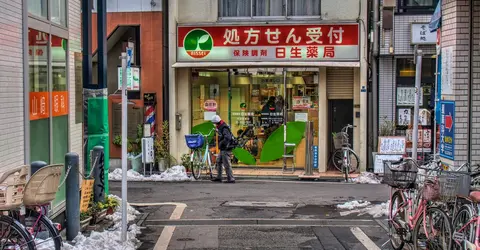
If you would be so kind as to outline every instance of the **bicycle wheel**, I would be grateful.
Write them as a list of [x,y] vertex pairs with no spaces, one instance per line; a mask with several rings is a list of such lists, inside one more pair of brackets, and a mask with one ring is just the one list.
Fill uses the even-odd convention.
[[[337,170],[343,173],[345,171],[342,169],[343,159],[343,151],[342,149],[339,149],[335,150],[331,157],[331,160],[330,160]],[[351,165],[350,166],[350,173],[357,171],[359,163],[359,159],[355,152],[351,149],[347,149],[349,150],[350,160]]]
[[34,210],[30,209],[26,209],[25,220],[25,225],[27,229],[31,234],[34,239],[37,249],[39,250],[46,249],[44,250],[51,249],[60,250],[62,246],[62,239],[57,230],[50,219]]
[[417,222],[412,233],[413,235],[413,242],[414,250],[450,250],[452,243],[452,227],[451,222],[449,218],[445,212],[438,208],[432,208],[428,208],[425,212],[426,214],[421,216]]
[[0,216],[0,249],[18,249],[35,250],[36,248],[33,239],[29,233],[22,224],[13,218],[8,216]]
[[471,204],[464,204],[458,211],[453,222],[453,249],[458,250],[463,250],[463,245],[465,239],[470,242],[474,242],[475,223],[468,224],[474,217],[474,209]]
[[202,158],[201,151],[197,150],[196,150],[192,152],[193,156],[193,158],[191,158],[191,169],[193,177],[197,180],[200,179],[201,172],[202,166]]
[[207,155],[208,158],[207,159],[206,163],[209,173],[210,179],[213,179],[213,169],[215,165],[214,157],[213,153],[209,151]]
[[399,208],[405,204],[405,202],[400,192],[402,191],[395,191],[392,196],[390,201],[391,203],[389,210],[389,217],[393,221],[389,221],[388,225],[389,227],[389,234],[392,247],[395,250],[399,250],[403,249],[405,243],[404,234],[399,232],[406,231],[400,226],[403,225],[399,222],[405,222],[405,212],[403,207],[400,212]]

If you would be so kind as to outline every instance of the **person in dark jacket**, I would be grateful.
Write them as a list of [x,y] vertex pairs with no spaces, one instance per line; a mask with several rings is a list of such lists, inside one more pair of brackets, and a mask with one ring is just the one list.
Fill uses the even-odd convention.
[[231,157],[232,151],[235,146],[233,143],[233,136],[230,128],[217,114],[212,118],[212,122],[216,125],[218,136],[218,148],[220,149],[220,153],[217,157],[216,163],[217,173],[217,177],[211,181],[218,182],[222,182],[222,173],[223,171],[222,166],[224,167],[227,175],[227,179],[226,183],[235,183],[235,178],[234,178],[231,166]]

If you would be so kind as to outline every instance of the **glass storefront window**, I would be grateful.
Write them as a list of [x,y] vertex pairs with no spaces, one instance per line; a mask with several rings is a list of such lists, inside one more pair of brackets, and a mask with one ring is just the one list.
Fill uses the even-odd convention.
[[32,14],[40,17],[47,18],[48,14],[48,1],[46,0],[28,0],[28,12]]
[[51,16],[51,21],[57,24],[59,24],[63,26],[66,26],[66,15],[67,11],[66,6],[66,0],[50,0],[51,2],[51,9],[52,7]]
[[49,127],[50,117],[49,106],[50,100],[48,84],[48,75],[49,71],[48,64],[48,47],[49,35],[46,33],[38,31],[30,28],[28,33],[29,45],[29,79],[30,91],[29,95],[30,105],[30,149],[32,162],[40,160],[49,163],[50,161],[50,132]]
[[[268,139],[274,136],[283,143],[283,133],[273,133],[285,123],[284,114],[287,118],[286,122],[297,121],[314,121],[315,135],[317,137],[318,127],[318,82],[314,83],[314,72],[288,72],[287,84],[283,84],[283,75],[281,70],[266,71],[256,70],[253,74],[244,69],[231,71],[230,77],[231,89],[228,88],[229,76],[227,70],[217,71],[195,71],[192,75],[192,127],[197,126],[209,121],[212,116],[217,114],[230,125],[232,132],[239,140],[242,148],[248,151],[256,160],[256,165],[265,165],[280,166],[279,159],[273,157],[269,162],[261,161],[261,156]],[[241,164],[235,157],[232,163]],[[283,146],[280,152],[274,152],[283,155]],[[228,98],[231,97],[230,108]],[[268,148],[268,152],[273,149]]]

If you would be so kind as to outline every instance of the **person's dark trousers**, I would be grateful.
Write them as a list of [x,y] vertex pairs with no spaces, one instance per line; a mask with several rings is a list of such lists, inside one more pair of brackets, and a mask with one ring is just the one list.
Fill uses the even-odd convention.
[[217,180],[222,180],[222,165],[225,169],[225,171],[227,175],[227,180],[230,181],[235,181],[231,165],[231,151],[223,150],[221,150],[219,155],[218,156],[216,161],[217,173]]

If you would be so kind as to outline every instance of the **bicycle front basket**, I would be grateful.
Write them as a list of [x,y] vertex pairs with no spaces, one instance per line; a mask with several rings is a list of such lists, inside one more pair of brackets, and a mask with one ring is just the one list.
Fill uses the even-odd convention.
[[404,189],[413,187],[416,179],[417,173],[417,169],[406,162],[403,162],[395,166],[392,161],[384,161],[384,174],[383,183],[384,183],[394,188]]
[[201,135],[195,134],[191,134],[189,135],[185,135],[186,142],[187,146],[191,149],[195,149],[200,148],[204,145],[204,137]]

